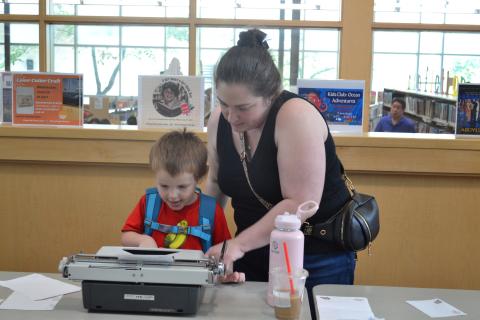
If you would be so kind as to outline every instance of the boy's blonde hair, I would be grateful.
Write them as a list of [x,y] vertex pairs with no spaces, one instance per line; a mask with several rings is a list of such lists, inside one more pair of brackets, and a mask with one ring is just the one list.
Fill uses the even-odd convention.
[[172,131],[164,135],[152,146],[149,157],[151,169],[155,172],[161,170],[165,170],[173,177],[184,172],[192,173],[197,182],[206,175],[208,169],[207,162],[207,149],[204,143],[193,132],[181,131]]

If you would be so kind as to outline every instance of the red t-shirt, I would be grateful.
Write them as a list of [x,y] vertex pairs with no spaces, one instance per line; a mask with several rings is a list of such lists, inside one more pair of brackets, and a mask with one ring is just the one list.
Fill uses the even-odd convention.
[[[158,222],[161,224],[176,226],[182,220],[186,220],[189,226],[197,226],[200,224],[198,220],[199,216],[200,196],[196,201],[179,211],[173,211],[163,200],[161,205],[160,212],[158,216]],[[144,226],[146,202],[146,197],[144,194],[128,217],[121,231],[133,231],[142,234],[144,233]],[[212,244],[220,243],[231,238],[230,234],[223,210],[217,202],[215,212],[214,229],[212,233]],[[187,235],[187,238],[180,249],[193,249],[202,250],[201,239],[192,235]],[[159,248],[164,247],[164,239],[167,234],[153,229],[152,236]]]

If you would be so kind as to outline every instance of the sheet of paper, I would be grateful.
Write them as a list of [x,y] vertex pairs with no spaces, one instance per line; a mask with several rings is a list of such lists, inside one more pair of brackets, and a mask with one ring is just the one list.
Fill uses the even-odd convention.
[[26,296],[18,292],[13,291],[10,295],[4,302],[0,304],[0,309],[9,310],[53,310],[58,302],[62,299],[62,295],[47,299],[40,300],[36,301],[30,299]]
[[433,318],[449,317],[454,316],[466,315],[467,314],[444,301],[440,299],[436,298],[429,300],[411,300],[405,301],[409,304]]
[[38,274],[32,274],[6,281],[0,282],[0,285],[22,294],[32,300],[40,300],[74,292],[80,291],[80,287],[73,285]]
[[367,298],[363,297],[351,297],[329,296],[316,295],[316,301],[320,319],[325,320],[372,320],[376,319],[372,311]]

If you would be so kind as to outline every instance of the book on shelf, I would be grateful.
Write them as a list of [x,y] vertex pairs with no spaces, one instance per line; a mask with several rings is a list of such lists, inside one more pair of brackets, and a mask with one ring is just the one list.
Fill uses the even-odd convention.
[[82,126],[83,108],[83,88],[82,75],[76,74],[44,73],[42,72],[13,72],[12,77],[12,125],[61,126]]
[[456,116],[456,135],[465,136],[480,136],[480,84],[460,83],[458,87],[457,111]]
[[203,130],[204,124],[204,77],[188,76],[162,75],[160,76],[139,76],[138,122],[139,128],[187,128],[199,130]]

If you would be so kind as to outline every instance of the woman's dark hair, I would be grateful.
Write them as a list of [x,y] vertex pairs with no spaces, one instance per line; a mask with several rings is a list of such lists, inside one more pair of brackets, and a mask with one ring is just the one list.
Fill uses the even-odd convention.
[[266,98],[270,98],[279,93],[282,87],[281,76],[268,50],[268,45],[265,39],[266,34],[258,29],[249,29],[251,30],[241,32],[236,46],[229,49],[222,57],[218,63],[215,72],[215,85],[218,86],[219,82],[224,82],[228,84],[238,83],[247,85],[252,91],[254,95]]
[[406,107],[406,105],[405,100],[401,98],[397,97],[396,97],[392,99],[391,105],[393,105],[394,102],[398,102],[401,106],[404,111]]

